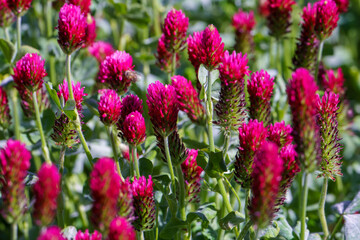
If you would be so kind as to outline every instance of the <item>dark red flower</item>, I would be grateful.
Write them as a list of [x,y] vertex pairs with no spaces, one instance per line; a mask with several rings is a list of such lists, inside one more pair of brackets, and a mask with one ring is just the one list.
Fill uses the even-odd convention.
[[247,12],[245,12],[240,9],[239,10],[236,14],[235,13],[232,19],[232,25],[235,29],[235,33],[236,37],[235,42],[235,50],[240,53],[248,53],[248,54],[254,50],[254,41],[251,32],[256,24],[253,11]]
[[8,6],[15,15],[20,16],[24,15],[26,11],[30,8],[32,1],[33,0],[6,0]]
[[90,46],[88,48],[89,53],[94,57],[95,57],[100,64],[108,56],[112,55],[115,51],[111,44],[106,42],[100,41],[96,41],[98,42],[95,42]]
[[[155,55],[155,56],[157,60],[156,64],[159,68],[165,72],[170,73],[171,73],[172,69],[173,60],[173,53],[168,50],[167,49],[165,43],[165,36],[166,35],[162,34],[158,41],[157,52]],[[179,67],[180,65],[180,57],[178,52],[176,52],[176,67]]]
[[96,22],[94,17],[89,14],[88,16],[87,14],[87,21],[86,34],[84,43],[83,47],[87,47],[91,46],[94,42],[97,36],[96,29]]
[[15,20],[15,16],[9,7],[8,8],[7,0],[0,0],[0,27],[5,28],[11,25]]
[[11,118],[9,106],[7,94],[5,90],[0,85],[0,125],[4,130],[8,128],[11,122]]
[[337,23],[339,19],[339,14],[337,6],[335,2],[331,0],[322,0],[320,1],[315,3],[316,12],[315,31],[316,34],[319,40],[322,41],[326,39],[332,34],[333,30],[337,27]]
[[191,202],[195,202],[199,201],[198,196],[197,194],[200,192],[201,182],[201,174],[204,170],[199,166],[198,165],[196,159],[197,159],[198,151],[199,150],[191,149],[189,150],[188,151],[188,156],[185,161],[181,164],[181,168],[184,176],[185,185],[187,193],[187,201]]
[[186,42],[186,36],[189,23],[189,20],[182,11],[183,10],[177,10],[173,8],[168,12],[166,17],[164,21],[163,30],[162,28],[165,42],[165,45],[168,51],[173,52],[179,52],[184,46]]
[[130,113],[125,119],[123,123],[122,132],[123,136],[130,145],[132,145],[136,146],[144,142],[145,140],[146,134],[146,130],[145,121],[142,115],[142,114],[137,111]]
[[102,236],[101,233],[97,232],[96,230],[91,234],[90,234],[88,229],[86,229],[84,233],[83,233],[80,229],[77,233],[75,237],[75,240],[102,240]]
[[75,5],[80,7],[83,14],[85,15],[89,13],[90,11],[91,0],[67,0],[68,3]]
[[339,13],[343,13],[347,12],[349,4],[349,0],[334,0],[337,5]]
[[117,94],[115,90],[107,89],[106,89],[98,91],[101,95],[98,107],[100,118],[100,119],[104,124],[108,126],[113,125],[117,123],[121,115],[121,112],[122,104],[120,96]]
[[270,35],[278,39],[285,35],[285,34],[289,32],[289,30],[291,23],[291,17],[292,7],[296,2],[292,0],[268,0],[268,7],[269,15],[267,16],[267,20],[268,26],[270,30]]
[[137,111],[142,114],[143,114],[143,110],[142,101],[137,95],[130,94],[126,96],[122,99],[122,101],[121,112],[120,117],[117,123],[117,127],[121,132],[122,127],[126,117],[131,113]]
[[290,125],[285,125],[285,122],[283,121],[281,122],[277,122],[268,126],[268,132],[269,132],[268,136],[268,140],[273,142],[277,144],[279,148],[282,148],[292,143],[293,139],[292,134],[291,136],[292,130],[292,129]]
[[115,217],[117,218],[113,219],[110,225],[109,229],[108,240],[136,240],[136,233],[132,226],[131,225],[127,220],[126,218],[120,217]]

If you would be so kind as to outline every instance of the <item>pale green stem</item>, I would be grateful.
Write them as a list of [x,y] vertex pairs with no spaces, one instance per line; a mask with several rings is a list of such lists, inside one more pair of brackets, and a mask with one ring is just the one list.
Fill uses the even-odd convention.
[[8,27],[5,27],[4,30],[4,32],[6,40],[10,42],[10,36],[9,32]]
[[249,230],[252,225],[252,221],[250,219],[245,225],[237,239],[237,240],[241,240],[244,239]]
[[317,83],[318,79],[318,75],[319,67],[321,61],[323,49],[324,42],[322,40],[320,43],[318,54],[316,65],[315,74],[315,80]]
[[248,207],[248,203],[250,196],[250,189],[248,189],[250,188],[246,189],[245,194],[245,201],[244,208],[245,218],[245,222],[247,222],[249,218],[248,210],[247,205]]
[[207,116],[208,130],[208,134],[210,151],[213,152],[215,151],[215,148],[213,134],[213,125],[212,121],[213,113],[213,105],[211,95],[212,86],[211,85],[210,71],[208,71],[208,80],[207,97],[207,101],[206,108]]
[[300,215],[301,221],[301,225],[300,240],[305,240],[306,226],[306,210],[307,206],[308,188],[308,177],[306,172],[304,170],[303,175],[302,193],[301,204],[301,217]]
[[[176,195],[176,185],[174,172],[171,159],[169,148],[168,140],[168,136],[167,135],[164,139],[165,153],[168,165],[168,166],[170,173],[172,185],[172,190],[174,195]],[[175,217],[174,215],[173,217]]]
[[159,19],[160,18],[159,9],[159,4],[158,0],[152,0],[153,17],[154,23],[154,28],[155,36],[160,36],[161,34],[161,27]]
[[282,70],[281,53],[281,39],[276,39],[276,61],[278,73],[282,78],[283,75]]
[[16,240],[18,239],[17,230],[18,227],[17,222],[15,222],[11,224],[11,240]]
[[130,162],[129,160],[130,170],[130,176],[131,178],[135,176],[134,171],[134,163],[133,158],[131,152],[132,154],[132,147],[133,146],[129,145],[129,158]]
[[80,141],[84,149],[86,155],[89,161],[92,168],[93,168],[93,160],[92,156],[85,139],[83,135],[79,118],[76,118],[78,119],[74,121],[75,123],[75,127],[77,132],[79,136]]
[[109,126],[111,127],[106,127],[108,131],[111,144],[113,152],[113,153],[115,160],[118,173],[123,181],[123,179],[124,179],[122,175],[121,170],[119,163],[120,159],[119,158],[119,154],[118,154],[116,142],[115,137],[116,137],[113,132],[113,127],[115,126]]
[[64,146],[63,145],[60,151],[59,168],[61,178],[60,185],[60,193],[58,199],[57,218],[58,224],[60,228],[64,228],[65,224],[64,223],[64,208],[65,210],[64,203],[64,199],[63,195],[64,191],[63,187],[64,181],[64,175],[63,177],[64,167],[65,155],[66,147]]
[[[181,165],[177,165],[176,167],[177,173],[177,177],[179,181],[180,186],[179,193],[179,204],[180,210],[179,208],[180,214],[180,216],[181,220],[186,221],[186,212],[185,193],[185,183],[183,173],[181,167]],[[181,239],[184,239],[185,237],[184,231],[181,231],[180,229],[180,233]]]
[[17,38],[17,49],[19,52],[19,50],[21,46],[21,16],[17,16],[16,18],[16,22]]
[[11,96],[13,104],[13,108],[14,124],[15,137],[17,140],[21,140],[20,131],[20,119],[18,105],[17,91],[14,86],[14,88],[11,91]]
[[[174,76],[175,76],[176,70],[176,53],[177,52],[173,51],[172,62],[171,77]],[[170,80],[170,82],[169,85],[171,82]]]
[[52,2],[51,0],[47,0],[46,7],[46,22],[47,32],[47,36],[49,39],[52,35],[53,28],[52,27]]
[[136,177],[139,178],[140,178],[139,161],[138,163],[137,154],[137,148],[138,147],[134,146],[132,148],[131,155],[132,153],[132,158],[134,162]]
[[57,83],[56,76],[56,60],[54,56],[49,56],[50,73],[50,80],[54,87]]
[[74,100],[74,95],[72,86],[71,77],[71,55],[69,54],[70,55],[66,55],[66,76],[68,85],[69,97],[70,100]]
[[42,147],[41,145],[42,150],[45,160],[47,163],[51,163],[49,152],[46,142],[41,121],[39,109],[37,98],[37,94],[36,91],[33,91],[33,101],[35,113],[36,120],[36,124],[38,128],[41,140]]
[[224,178],[225,182],[226,182],[233,193],[237,200],[239,205],[238,209],[240,210],[241,208],[241,202],[240,198],[237,193],[237,192],[233,187],[227,178],[224,176]]
[[319,206],[318,213],[319,211],[319,216],[321,223],[322,228],[324,233],[324,239],[328,238],[329,232],[326,218],[325,211],[325,204],[327,192],[328,184],[328,180],[325,176],[320,197]]

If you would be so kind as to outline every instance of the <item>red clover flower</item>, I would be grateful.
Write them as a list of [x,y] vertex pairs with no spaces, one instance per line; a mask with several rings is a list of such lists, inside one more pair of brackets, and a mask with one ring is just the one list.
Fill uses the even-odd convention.
[[38,240],[66,240],[66,238],[62,235],[61,230],[59,227],[55,226],[51,226],[43,230],[42,231],[40,235],[37,239]]
[[232,25],[235,29],[235,33],[236,37],[235,42],[235,50],[240,53],[248,53],[248,54],[254,51],[254,42],[253,37],[251,33],[256,23],[253,11],[245,12],[240,9],[239,10],[232,18]]
[[92,234],[90,234],[88,229],[86,229],[84,233],[83,233],[80,229],[77,233],[75,237],[75,240],[102,240],[102,234],[95,230]]
[[9,26],[14,22],[15,18],[14,14],[8,6],[7,0],[0,0],[0,27],[5,28]]
[[123,136],[130,145],[136,146],[144,142],[145,140],[146,134],[146,130],[145,121],[142,115],[142,114],[137,111],[130,113],[125,119],[124,124],[123,122],[122,132]]
[[268,126],[268,140],[277,144],[278,147],[282,149],[284,147],[292,143],[293,139],[293,136],[291,135],[292,131],[292,129],[290,125],[285,125],[285,122],[283,121],[281,122],[277,122]]
[[85,15],[87,15],[90,11],[91,0],[66,0],[71,4],[72,4],[76,6],[79,6],[81,8],[81,12]]
[[96,58],[99,64],[108,56],[112,55],[115,51],[111,44],[106,42],[101,41],[97,41],[88,47],[88,49],[89,53],[94,57]]
[[181,168],[184,176],[185,185],[187,193],[187,201],[191,202],[195,202],[199,201],[198,195],[196,195],[200,192],[201,182],[201,174],[204,170],[199,166],[198,165],[196,159],[198,154],[198,150],[193,149],[189,149],[191,150],[188,150],[188,156],[185,161],[181,164]]
[[177,10],[173,8],[168,13],[164,21],[163,30],[164,37],[166,49],[171,53],[178,52],[185,46],[186,40],[186,35],[189,23],[189,20],[182,11],[183,10]]
[[3,87],[0,86],[0,125],[4,130],[8,128],[11,122],[11,117],[10,112],[8,99],[7,94]]
[[[165,72],[170,73],[171,73],[172,69],[173,60],[173,53],[166,49],[165,36],[166,35],[162,34],[158,41],[157,52],[155,55],[155,56],[157,60],[156,64],[159,68]],[[176,67],[179,67],[180,65],[180,61],[179,63],[180,57],[178,52],[176,52],[176,60]]]
[[339,14],[338,9],[335,2],[332,0],[322,0],[320,1],[315,3],[316,13],[315,28],[315,32],[319,40],[322,41],[326,39],[332,34],[333,30],[337,27],[337,23],[339,19]]
[[136,233],[132,226],[131,225],[127,220],[126,218],[120,217],[115,217],[110,224],[108,238],[108,240],[136,240]]
[[32,1],[33,0],[6,0],[8,7],[16,16],[20,16],[24,15],[26,11],[30,8]]
[[119,119],[121,115],[121,111],[122,105],[121,99],[115,90],[108,89],[104,89],[99,91],[101,95],[98,107],[100,118],[100,119],[106,126],[110,126],[116,124]]
[[289,30],[291,23],[291,17],[292,7],[296,2],[292,0],[268,0],[268,6],[269,14],[267,17],[267,23],[270,30],[270,35],[276,38],[277,39],[279,39],[289,32]]

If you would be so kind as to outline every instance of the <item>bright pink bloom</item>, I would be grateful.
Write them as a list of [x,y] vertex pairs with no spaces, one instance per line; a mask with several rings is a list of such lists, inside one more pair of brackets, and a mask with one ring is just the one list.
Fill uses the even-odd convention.
[[131,225],[127,220],[126,218],[120,217],[115,217],[117,218],[113,219],[110,225],[109,229],[108,240],[136,240],[136,233],[132,226]]
[[268,5],[269,15],[267,16],[268,26],[270,30],[270,35],[278,39],[282,37],[284,35],[289,32],[289,28],[291,24],[291,17],[292,7],[296,2],[292,0],[268,0]]
[[188,155],[185,161],[181,164],[181,168],[184,176],[185,185],[187,192],[187,200],[190,202],[195,201],[195,202],[199,201],[197,194],[200,192],[201,182],[201,174],[203,170],[199,165],[198,167],[197,163],[196,159],[198,154],[198,150],[193,149],[189,149],[191,150],[188,150]]
[[121,130],[126,117],[131,113],[137,111],[142,114],[143,112],[142,100],[136,95],[130,94],[129,94],[122,99],[121,114],[117,124],[118,129]]
[[128,177],[125,181],[121,180],[120,183],[119,195],[118,200],[118,216],[121,216],[126,218],[127,220],[132,221],[134,220],[134,211],[133,200],[132,187],[129,179]]
[[256,152],[267,138],[268,134],[266,127],[264,127],[263,122],[259,122],[255,119],[256,120],[251,120],[247,123],[243,123],[239,129],[239,141],[240,145],[239,150],[236,157],[235,167],[235,171],[236,181],[240,183],[244,188],[250,188],[252,180],[251,175],[253,170],[252,165],[253,167],[254,156]]
[[91,218],[93,223],[96,228],[102,231],[106,231],[108,228],[111,221],[117,214],[117,203],[120,191],[120,183],[121,179],[116,170],[115,163],[112,158],[100,158],[95,164],[91,174],[90,180],[90,184],[91,194],[94,200],[92,208],[92,216]]
[[268,4],[269,6],[269,1],[267,0],[259,0],[259,4],[258,9],[259,13],[264,17],[268,17],[269,13],[270,15]]
[[32,1],[33,0],[6,0],[8,6],[15,15],[20,16],[24,15],[26,11],[30,8]]
[[66,238],[62,236],[60,227],[55,226],[51,226],[42,231],[40,235],[37,239],[38,240],[66,240]]
[[[173,54],[175,53],[173,53],[168,50],[167,49],[165,43],[165,36],[166,35],[162,34],[158,41],[157,52],[155,55],[155,56],[157,60],[156,64],[159,68],[165,72],[170,73],[172,72]],[[178,52],[176,52],[176,68],[180,66],[180,57]]]
[[9,139],[7,142],[5,147],[1,149],[0,156],[0,180],[2,200],[2,208],[1,213],[6,220],[12,221],[19,218],[23,215],[27,208],[27,199],[25,193],[25,189],[24,180],[27,174],[27,172],[30,166],[31,153],[26,149],[25,144],[15,140]]
[[123,136],[130,145],[132,145],[136,146],[144,142],[145,140],[146,134],[146,130],[145,121],[142,115],[142,114],[137,111],[130,113],[125,119],[124,124],[123,122],[122,132]]
[[121,99],[115,90],[107,89],[106,89],[98,91],[101,95],[98,107],[99,112],[100,116],[100,120],[106,125],[108,126],[116,124],[120,117],[121,113],[122,104]]
[[248,82],[247,89],[249,94],[250,106],[249,111],[251,119],[258,119],[258,121],[263,121],[266,127],[271,121],[271,100],[273,92],[274,78],[271,78],[269,74],[266,71],[262,70],[261,71],[253,73],[250,80]]
[[28,53],[18,61],[14,69],[14,74],[12,75],[17,88],[24,88],[28,89],[31,93],[41,88],[43,83],[43,79],[47,74],[45,68],[44,69],[45,61],[38,54],[34,53]]
[[83,14],[85,15],[89,13],[90,11],[91,0],[67,0],[68,3],[75,5],[80,7]]
[[57,199],[61,189],[60,184],[61,177],[58,170],[55,165],[47,163],[43,163],[38,173],[38,181],[34,184],[33,189],[35,197],[34,212],[34,218],[36,219],[36,223],[41,226],[47,226],[52,222],[54,217],[56,213],[57,205]]
[[221,58],[224,52],[224,44],[217,29],[213,25],[209,25],[204,31],[200,32],[195,32],[187,38],[189,60],[194,67],[197,73],[200,66],[202,64],[209,70],[216,68],[221,62],[220,58]]
[[133,69],[134,67],[132,58],[129,54],[124,51],[117,51],[111,55],[106,57],[105,60],[101,63],[98,78],[100,82],[115,90],[120,94],[125,93],[132,82],[136,80],[133,76]]
[[345,91],[344,84],[345,80],[341,68],[338,68],[337,71],[337,77],[335,74],[333,70],[332,69],[328,70],[326,70],[325,74],[322,79],[322,84],[325,91],[331,91],[339,95],[342,100],[345,96]]
[[223,131],[237,130],[240,124],[245,121],[247,115],[245,105],[246,105],[244,89],[244,79],[245,75],[249,75],[250,71],[249,71],[247,55],[238,54],[234,51],[231,55],[226,50],[221,59],[221,63],[219,67],[221,86],[220,94],[218,103],[215,106],[215,111],[219,119],[216,124],[221,126]]
[[86,229],[84,233],[83,233],[80,229],[77,233],[75,237],[75,240],[102,240],[102,234],[95,230],[92,234],[90,234],[88,229]]
[[319,130],[316,121],[316,92],[318,89],[313,77],[308,70],[299,67],[292,75],[287,87],[287,92],[288,100],[292,114],[293,130],[292,134],[295,140],[297,153],[299,154],[299,160],[308,171],[314,171],[319,160],[320,155],[320,145]]
[[11,120],[11,118],[9,106],[7,94],[5,90],[0,85],[0,125],[3,129],[7,129],[9,127]]
[[183,10],[177,10],[173,8],[168,13],[164,21],[163,30],[162,28],[165,39],[165,45],[168,51],[173,52],[177,52],[183,48],[186,42],[186,35],[189,23],[189,20],[182,11]]
[[249,208],[249,214],[256,227],[260,229],[264,228],[270,224],[274,216],[276,209],[277,198],[279,193],[281,180],[283,169],[283,160],[279,157],[278,148],[273,142],[264,142],[254,158],[254,169],[252,173],[252,178],[253,180],[251,189],[252,191],[252,196]]
[[326,91],[322,98],[317,95],[317,99],[318,125],[320,126],[321,142],[321,149],[322,151],[320,167],[321,174],[318,175],[322,176],[327,177],[335,181],[335,176],[341,176],[341,161],[342,157],[340,153],[341,150],[340,139],[338,135],[338,113],[340,100],[339,99],[339,95],[332,92]]
[[10,26],[14,21],[15,19],[15,17],[13,13],[9,7],[8,8],[7,0],[0,0],[0,27],[6,27]]
[[254,41],[251,32],[256,24],[253,11],[247,12],[243,12],[240,8],[239,11],[233,16],[232,21],[232,25],[235,29],[235,33],[236,37],[235,42],[235,49],[237,52],[248,53],[253,52],[254,48]]
[[175,89],[180,110],[185,112],[191,121],[198,123],[203,123],[205,119],[205,110],[199,99],[197,90],[193,86],[190,80],[188,80],[182,76],[178,75],[172,77],[172,82],[171,84]]
[[338,8],[339,13],[343,13],[347,12],[349,4],[349,0],[334,0]]
[[339,19],[339,14],[338,9],[335,2],[331,0],[322,0],[320,1],[315,3],[316,12],[315,31],[316,34],[319,40],[322,41],[326,39],[332,34],[333,30],[337,27],[337,23]]
[[174,87],[170,85],[164,85],[158,81],[156,83],[150,84],[148,88],[147,99],[147,103],[149,110],[149,115],[155,131],[158,135],[167,136],[176,129],[177,125],[177,120],[179,109],[176,92]]
[[155,203],[153,191],[153,183],[151,175],[150,174],[147,180],[144,176],[139,177],[139,180],[135,177],[132,183],[133,201],[135,212],[135,219],[133,225],[137,231],[144,230],[149,230],[154,227],[155,219]]
[[95,42],[90,46],[88,48],[89,53],[94,57],[96,58],[99,63],[100,63],[108,56],[112,55],[115,51],[110,43],[105,42],[101,41],[96,41],[98,42]]
[[[76,104],[76,108],[79,113],[81,113],[83,109],[82,104],[84,96],[85,96],[89,95],[85,93],[84,92],[85,87],[81,87],[81,82],[77,82],[75,85],[73,81],[72,82],[72,87]],[[59,84],[59,90],[57,94],[60,99],[63,97],[64,99],[64,103],[66,103],[67,102],[69,98],[69,94],[68,85],[67,81],[64,78],[63,84]]]
[[279,148],[283,148],[283,147],[288,145],[292,143],[293,139],[292,134],[291,136],[292,130],[292,129],[290,125],[285,125],[285,122],[283,121],[281,122],[277,122],[268,126],[268,132],[269,132],[268,136],[268,140],[277,144]]
[[96,31],[96,22],[94,17],[89,14],[87,17],[87,25],[86,30],[85,41],[83,47],[87,47],[91,46],[94,42],[97,36]]
[[64,53],[68,55],[81,47],[84,43],[86,38],[86,34],[87,22],[86,17],[82,13],[80,7],[70,4],[65,3],[60,10],[59,14],[58,25],[58,42]]

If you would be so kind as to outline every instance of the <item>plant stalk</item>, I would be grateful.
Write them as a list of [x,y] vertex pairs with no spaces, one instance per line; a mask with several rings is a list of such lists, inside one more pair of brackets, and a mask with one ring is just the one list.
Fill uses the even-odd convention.
[[14,125],[15,137],[17,140],[21,140],[20,131],[20,119],[18,105],[17,91],[14,86],[11,91],[11,96],[13,104],[13,109]]
[[[165,153],[168,165],[168,166],[170,173],[172,185],[172,190],[174,195],[176,195],[176,185],[174,172],[171,159],[169,148],[168,140],[168,136],[167,135],[164,139]],[[174,215],[173,217],[175,217]]]
[[60,184],[60,193],[58,199],[58,200],[57,219],[59,227],[62,228],[64,228],[65,224],[64,223],[64,202],[63,191],[63,187],[64,175],[63,177],[64,167],[65,155],[66,147],[64,146],[63,145],[60,151],[59,168],[59,169],[61,177]]
[[11,40],[10,41],[10,36],[8,28],[9,27],[5,27],[4,30],[4,32],[6,40],[10,42]]
[[324,41],[321,41],[319,46],[319,50],[316,64],[315,75],[315,81],[318,82],[318,76],[319,66],[321,61],[323,49]]
[[39,109],[37,98],[37,92],[35,91],[33,91],[33,101],[35,113],[36,120],[36,124],[38,128],[41,140],[42,147],[41,145],[42,150],[45,160],[47,163],[51,163],[49,152],[46,142],[41,121]]
[[52,29],[53,31],[52,24],[52,2],[51,0],[47,0],[46,7],[46,22],[47,36],[49,39],[52,35]]
[[319,211],[319,216],[321,223],[322,228],[324,233],[324,239],[328,238],[329,232],[326,218],[325,211],[325,204],[327,192],[328,184],[328,180],[325,176],[320,197],[319,206],[318,213]]
[[306,210],[307,206],[308,188],[308,177],[306,172],[304,170],[303,175],[302,193],[301,196],[302,196],[301,201],[301,217],[300,215],[301,221],[301,225],[300,240],[305,240],[306,224]]
[[11,226],[11,239],[13,240],[17,240],[18,238],[17,232],[18,228],[17,222],[16,221],[12,223]]
[[21,46],[21,16],[17,16],[16,18],[16,22],[17,38],[17,49],[19,52],[19,50]]
[[134,162],[136,177],[139,178],[140,176],[139,163],[137,157],[137,146],[133,146],[132,148],[131,155],[132,153],[132,158]]
[[109,136],[113,152],[113,153],[115,160],[118,173],[120,176],[123,181],[123,175],[122,177],[121,169],[119,163],[119,155],[117,149],[115,137],[113,133],[113,126],[109,126],[111,127],[107,127],[108,133],[109,131]]
[[329,235],[327,239],[329,240],[334,239],[335,234],[337,233],[342,225],[343,221],[343,215],[341,215],[336,223],[336,224],[331,234],[332,235]]
[[211,152],[215,152],[214,138],[213,135],[213,125],[212,121],[213,113],[213,105],[211,95],[212,86],[211,85],[211,71],[208,71],[208,76],[207,99],[206,110],[207,114],[208,132],[209,144],[210,150]]
[[[171,75],[172,76],[170,77],[175,76],[176,72],[176,53],[177,52],[173,51],[172,62]],[[171,83],[171,78],[169,83],[170,85]]]
[[[77,115],[77,120],[74,121],[76,130],[79,136],[79,138],[84,149],[86,155],[89,161],[92,168],[93,168],[93,159],[91,153],[89,149],[86,141],[83,135],[79,118]],[[77,114],[77,111],[76,112]]]
[[246,189],[245,194],[245,201],[244,208],[245,218],[245,222],[247,222],[249,218],[248,209],[249,208],[247,208],[250,197],[250,189]]
[[[181,167],[181,165],[177,165],[176,167],[177,173],[177,179],[178,177],[180,187],[179,192],[179,204],[180,210],[179,208],[180,214],[180,219],[184,221],[186,221],[186,212],[185,193],[185,183],[183,173]],[[185,236],[184,231],[180,230],[180,239],[187,239],[187,236]]]
[[245,225],[240,233],[239,238],[238,236],[237,240],[241,240],[244,239],[249,230],[252,225],[252,221],[250,219]]

